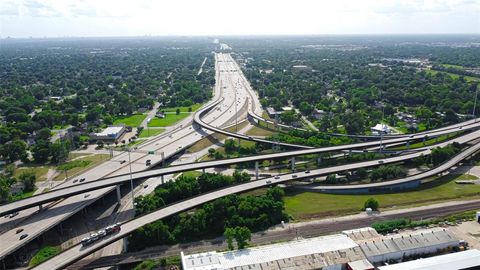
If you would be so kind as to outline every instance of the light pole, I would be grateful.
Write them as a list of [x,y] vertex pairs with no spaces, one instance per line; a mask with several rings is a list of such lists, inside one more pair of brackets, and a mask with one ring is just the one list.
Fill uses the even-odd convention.
[[129,163],[130,178],[131,188],[132,205],[134,207],[135,207],[134,196],[133,185],[132,172],[131,163],[131,159],[130,155],[131,149],[129,148],[126,150],[128,151]]
[[474,104],[473,113],[472,113],[474,118],[474,122],[476,122],[476,118],[475,114],[477,99],[478,89],[478,85],[476,85],[476,89],[475,96]]

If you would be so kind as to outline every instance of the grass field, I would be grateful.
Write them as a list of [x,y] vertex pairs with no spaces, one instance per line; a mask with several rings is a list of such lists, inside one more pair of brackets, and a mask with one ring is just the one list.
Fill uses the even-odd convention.
[[11,199],[10,200],[11,202],[26,198],[31,197],[37,189],[35,188],[33,191],[25,192],[21,194],[16,195],[12,195]]
[[118,117],[114,122],[113,124],[116,125],[120,124],[124,124],[127,126],[136,127],[140,126],[140,125],[147,115],[145,114],[134,114],[134,115],[122,117]]
[[436,202],[450,200],[458,198],[480,198],[480,185],[457,185],[454,180],[476,179],[476,177],[469,175],[447,175],[427,184],[423,184],[421,188],[406,192],[396,193],[388,193],[361,195],[343,195],[325,194],[313,192],[301,192],[289,191],[284,198],[286,211],[297,220],[329,216],[335,216],[356,213],[362,210],[364,202],[369,198],[373,197],[379,201],[381,208],[421,205],[431,202]]
[[18,179],[18,178],[22,173],[27,172],[32,172],[34,173],[36,177],[36,181],[45,181],[46,179],[46,175],[50,167],[48,166],[33,166],[29,167],[21,167],[16,169],[14,173],[14,177]]
[[148,125],[150,127],[165,127],[170,126],[183,119],[189,116],[191,114],[187,113],[183,113],[176,115],[178,114],[172,113],[174,114],[165,114],[165,118],[156,118],[156,117],[151,120]]
[[[159,111],[170,112],[176,112],[177,108],[180,109],[180,112],[188,112],[189,107],[181,106],[182,107],[168,107],[164,108],[160,107],[159,110]],[[192,108],[192,112],[194,112],[199,109],[202,105],[203,104],[195,104],[191,106],[190,107]]]
[[56,247],[48,246],[44,246],[33,256],[29,263],[29,266],[35,266],[60,253],[60,248]]
[[[225,135],[217,134],[213,134],[203,138],[193,145],[186,150],[187,153],[193,153],[199,151],[203,149],[211,146],[227,138]],[[239,124],[238,125],[238,130],[240,130],[244,128],[248,123],[246,121]],[[235,131],[235,126],[231,127],[232,128],[226,129],[229,131]]]
[[[458,79],[461,75],[446,72],[434,70],[426,70],[424,71],[428,74],[435,75],[438,73],[444,73],[448,75],[452,78],[454,79]],[[469,76],[462,76],[466,79],[464,80],[468,82],[476,81],[480,81],[480,78]]]
[[149,128],[147,129],[143,129],[141,133],[140,134],[139,138],[143,138],[155,136],[160,134],[164,132],[166,130],[162,128]]
[[246,134],[248,135],[255,136],[270,136],[275,133],[275,131],[271,129],[267,129],[266,127],[255,125],[254,127],[249,130]]
[[66,169],[68,177],[70,178],[89,168],[96,166],[109,158],[109,154],[96,154],[77,159],[75,161],[71,161],[58,166],[57,171],[61,172],[52,180],[59,181],[64,180],[66,175],[63,170]]

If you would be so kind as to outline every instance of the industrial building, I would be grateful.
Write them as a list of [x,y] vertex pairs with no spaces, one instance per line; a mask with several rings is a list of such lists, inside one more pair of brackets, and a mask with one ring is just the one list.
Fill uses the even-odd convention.
[[395,261],[422,255],[434,254],[447,249],[459,246],[460,240],[449,230],[441,228],[436,228],[434,229],[422,230],[406,233],[392,235],[383,237],[382,239],[370,240],[359,244],[367,259],[372,263],[379,263],[389,261]]
[[210,252],[191,255],[187,255],[181,254],[182,264],[184,270],[214,270],[212,269],[259,270],[299,269],[298,270],[316,269],[341,270],[347,263],[364,259],[363,253],[355,242],[345,235],[337,234],[282,243],[233,251],[219,253],[215,252]]
[[99,141],[97,140],[113,142],[117,140],[124,134],[126,130],[125,126],[110,126],[98,133],[94,133],[90,134],[90,141]]
[[[228,269],[243,270],[267,270],[294,269],[307,270],[311,269],[334,270],[338,269],[357,270],[368,270],[375,269],[374,265],[382,265],[387,262],[392,263],[415,259],[424,256],[448,252],[453,248],[458,247],[461,241],[448,229],[441,228],[427,229],[385,236],[378,234],[375,229],[368,227],[352,230],[344,231],[340,234],[306,239],[227,252],[210,252],[188,255],[181,253],[182,266],[184,270],[224,270]],[[391,268],[396,270],[405,268]]]
[[442,255],[414,260],[390,265],[386,266],[382,266],[377,269],[381,270],[428,270],[432,269],[439,270],[480,269],[480,251],[475,249],[470,250]]

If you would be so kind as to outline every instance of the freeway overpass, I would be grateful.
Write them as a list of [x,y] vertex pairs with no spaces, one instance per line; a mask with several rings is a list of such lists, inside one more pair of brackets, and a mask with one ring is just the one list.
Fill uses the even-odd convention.
[[[187,210],[222,197],[284,182],[323,175],[332,168],[324,168],[322,169],[313,170],[309,173],[304,172],[287,174],[232,186],[211,192],[172,204],[161,209],[121,224],[121,231],[117,234],[108,236],[98,241],[87,247],[78,244],[32,269],[60,269],[65,267],[114,242],[128,235],[135,230],[147,224]],[[417,181],[429,177],[434,176],[449,169],[461,161],[471,156],[480,150],[480,144],[475,144],[441,165],[431,170],[412,176],[402,179],[379,183],[356,185],[359,188],[374,188],[390,186],[397,186],[408,182]],[[368,161],[356,164],[343,165],[344,170],[363,164],[368,166],[372,166],[379,161]],[[349,185],[341,186],[322,186],[322,189],[336,190],[349,188]],[[386,162],[397,162],[394,160],[401,160],[401,157],[394,157],[383,160]],[[478,138],[479,132],[474,133],[470,138]]]
[[[421,132],[415,133],[415,135],[424,135],[436,131],[440,131],[453,129],[457,129],[463,126],[472,124],[477,122],[480,118],[476,118],[470,120],[455,124],[439,128]],[[273,121],[266,119],[261,116],[250,110],[248,112],[248,116],[255,120],[259,122],[264,122],[268,124],[275,125],[284,128],[289,129],[293,129],[303,131],[307,131],[306,129],[300,128],[295,127],[278,123],[276,123]],[[380,136],[376,135],[359,135],[351,134],[333,133],[329,133],[330,136],[345,137],[364,139],[380,139]],[[385,134],[382,138],[393,138],[408,137],[414,134]]]
[[[253,162],[283,158],[288,158],[297,156],[356,149],[376,146],[381,145],[379,141],[361,143],[320,148],[293,151],[253,156],[230,159],[191,163],[152,170],[132,173],[132,179],[137,180],[189,171],[213,167],[218,167],[231,165],[240,163]],[[102,188],[115,186],[130,181],[130,173],[101,179],[96,181],[81,183],[62,188],[57,189],[24,199],[0,206],[0,215],[3,215],[46,203],[70,196]],[[464,143],[477,138],[479,132],[473,132],[443,143],[443,144],[455,142]],[[421,139],[420,135],[412,135],[407,137],[391,139],[383,141],[384,145],[392,143],[393,144]],[[441,136],[457,130],[446,130],[430,133],[429,137]],[[461,130],[469,130],[477,127],[480,123],[478,122],[466,127]],[[417,152],[412,155],[419,155]],[[439,146],[435,144],[433,147]]]

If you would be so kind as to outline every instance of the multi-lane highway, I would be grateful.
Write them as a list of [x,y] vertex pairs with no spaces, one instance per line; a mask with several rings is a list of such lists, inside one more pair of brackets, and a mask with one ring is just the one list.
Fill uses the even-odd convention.
[[[120,175],[113,177],[108,177],[92,182],[74,185],[44,193],[28,198],[8,204],[0,206],[0,215],[13,212],[40,204],[52,201],[69,196],[83,193],[101,188],[118,185],[130,181],[130,177],[135,180],[151,178],[157,176],[170,174],[213,167],[225,166],[242,163],[293,157],[295,156],[315,154],[371,147],[380,145],[379,141],[368,142],[346,145],[293,151],[253,156],[231,159],[192,163],[152,170]],[[464,143],[477,138],[479,132],[474,132],[437,145],[426,147],[428,148],[440,146],[454,142]],[[411,140],[418,140],[426,135],[412,135],[407,137],[384,140],[383,145],[394,144]],[[459,129],[448,129],[430,133],[429,136],[433,137],[448,134],[453,131],[457,132]],[[480,123],[478,122],[464,127],[462,130],[467,130],[472,129]],[[404,159],[411,158],[411,155],[405,155],[397,158]],[[412,154],[417,157],[425,152],[423,151]],[[350,165],[351,169],[355,169],[355,165]]]
[[[132,220],[121,225],[121,230],[118,234],[112,235],[98,241],[87,247],[77,245],[33,269],[59,269],[63,268],[99,249],[128,235],[135,230],[145,225],[155,221],[192,208],[210,201],[226,196],[262,187],[299,179],[315,177],[321,175],[332,173],[332,167],[309,171],[309,173],[305,172],[287,174],[232,186],[208,193],[176,203],[151,213]],[[422,179],[436,175],[447,170],[480,150],[480,144],[475,144],[441,165],[431,170],[412,176],[403,179],[379,183],[360,185],[355,185],[356,188],[375,188],[388,185],[393,186],[412,181],[418,181]],[[368,161],[359,163],[340,166],[344,170],[354,169],[361,164],[368,166],[378,165],[378,161]],[[341,186],[321,186],[322,190],[330,189],[332,190],[345,189],[351,187],[350,185],[345,185]],[[479,131],[463,136],[465,141],[478,138],[480,134]],[[384,159],[384,163],[396,162],[401,160],[401,156]]]
[[[131,160],[132,171],[142,171],[162,162],[162,152],[166,160],[211,133],[200,129],[195,129],[191,124],[193,117],[189,117],[167,132],[141,145],[137,149],[130,153],[125,152],[98,166],[64,183],[53,190],[74,185],[73,179],[86,178],[85,183],[93,183],[101,178],[129,173],[129,165]],[[35,209],[28,209],[20,212],[18,216],[12,219],[4,219],[0,220],[7,229],[0,236],[0,244],[2,248],[0,252],[0,259],[4,257],[27,243],[41,234],[79,211],[114,189],[114,187],[108,187],[103,189],[92,190],[87,198],[84,194],[69,197],[39,212]],[[248,113],[241,108],[246,108],[247,98],[251,98],[250,90],[235,85],[232,75],[240,76],[241,73],[229,72],[238,68],[229,54],[216,54],[216,78],[217,82],[214,92],[214,101],[217,107],[204,116],[203,120],[211,125],[220,127],[231,124],[235,117],[235,104],[238,109],[238,115],[244,114]],[[20,241],[15,231],[19,227],[23,228],[28,237]],[[147,158],[151,160],[152,166],[145,166]],[[155,155],[149,155],[148,151],[155,151]],[[220,103],[215,102],[221,99]]]

